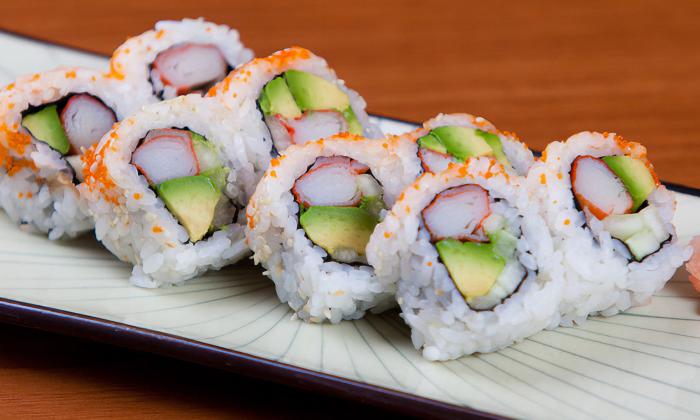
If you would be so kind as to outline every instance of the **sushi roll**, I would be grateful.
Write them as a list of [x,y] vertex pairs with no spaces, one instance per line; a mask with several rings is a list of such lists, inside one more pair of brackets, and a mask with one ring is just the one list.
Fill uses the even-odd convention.
[[240,135],[244,142],[263,142],[264,148],[259,154],[276,157],[292,144],[299,144],[345,132],[371,138],[381,137],[381,132],[375,124],[371,123],[365,109],[365,101],[354,91],[346,87],[324,60],[304,48],[292,47],[275,53],[267,57],[255,59],[237,69],[211,90],[208,95],[217,97],[229,108],[239,122]]
[[248,254],[243,232],[244,208],[258,178],[244,146],[231,137],[232,129],[225,118],[226,112],[218,102],[193,94],[149,105],[120,123],[104,136],[97,147],[89,150],[84,154],[85,180],[79,187],[95,218],[96,237],[117,257],[134,265],[131,277],[132,284],[145,287],[178,284],[207,270],[217,269],[234,262]]
[[588,315],[598,314],[609,316],[634,306],[647,303],[689,256],[690,250],[680,245],[672,223],[675,207],[674,194],[661,185],[648,157],[646,148],[638,143],[626,141],[618,135],[606,133],[582,132],[563,142],[554,142],[547,146],[540,161],[530,171],[528,182],[533,196],[540,201],[544,216],[555,239],[555,246],[563,255],[566,278],[566,285],[561,308],[563,325],[570,325],[583,322]]
[[390,141],[370,140],[345,134],[289,147],[284,154],[271,160],[270,167],[258,185],[247,207],[247,240],[254,254],[255,262],[264,266],[266,275],[274,281],[279,298],[293,309],[298,317],[309,322],[338,322],[344,319],[358,319],[369,309],[377,311],[393,306],[394,284],[381,284],[367,260],[366,245],[376,226],[403,188],[417,176],[417,172],[403,160],[403,156]]
[[50,239],[69,238],[91,229],[93,222],[80,198],[75,186],[83,179],[80,157],[82,151],[98,141],[115,123],[151,100],[150,96],[129,92],[129,87],[96,71],[82,68],[64,68],[19,78],[0,91],[0,205],[12,220],[25,230],[46,233]]
[[530,201],[522,178],[514,176],[500,163],[489,157],[469,158],[465,164],[452,164],[442,173],[424,173],[400,195],[388,215],[374,230],[367,248],[368,258],[382,284],[398,281],[397,299],[402,311],[401,316],[410,327],[413,344],[428,360],[447,360],[477,352],[491,352],[512,344],[559,322],[558,310],[562,288],[560,256],[554,251],[551,237],[536,204]]
[[451,162],[456,163],[463,162],[470,157],[487,156],[493,157],[514,173],[520,175],[526,175],[534,160],[533,154],[529,149],[515,134],[510,132],[500,131],[486,119],[467,114],[439,114],[415,130],[401,135],[401,139],[415,145],[416,153],[423,171],[438,173],[446,169]]
[[240,41],[238,32],[230,27],[207,22],[201,19],[184,19],[180,21],[161,21],[156,23],[155,28],[129,39],[114,51],[110,63],[112,76],[125,80],[137,89],[150,92],[160,99],[167,99],[186,94],[207,91],[211,86],[220,81],[235,67],[250,60],[253,56],[252,51],[244,47]]

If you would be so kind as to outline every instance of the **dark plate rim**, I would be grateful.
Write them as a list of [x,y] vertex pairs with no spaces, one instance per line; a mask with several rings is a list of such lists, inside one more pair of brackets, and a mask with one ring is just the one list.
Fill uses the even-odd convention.
[[505,419],[503,416],[419,396],[412,394],[312,370],[193,340],[170,334],[81,314],[0,297],[0,322],[45,331],[62,334],[160,355],[263,380],[301,388],[310,391],[370,404],[390,410],[414,416],[418,415],[441,418],[452,418],[456,415],[467,418],[482,419]]
[[[468,418],[491,419],[503,419],[503,416],[466,407],[442,402],[408,393],[365,383],[280,362],[188,339],[178,336],[76,313],[0,297],[0,322],[82,338],[145,352],[153,353],[242,375],[302,388],[309,391],[327,394],[377,406],[394,411],[414,415],[448,418],[458,415]],[[13,36],[105,58],[105,54],[53,41],[0,27],[0,32]],[[674,183],[664,183],[672,190],[700,197],[700,189]],[[370,115],[401,123],[417,125],[417,123],[390,116],[373,113]]]

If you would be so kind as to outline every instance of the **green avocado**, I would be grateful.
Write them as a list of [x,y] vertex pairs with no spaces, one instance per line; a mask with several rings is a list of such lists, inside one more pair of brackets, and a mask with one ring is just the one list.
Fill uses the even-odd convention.
[[[348,125],[348,131],[352,134],[359,135],[363,134],[362,126],[356,116],[350,105],[349,99],[346,93],[333,83],[328,81],[323,78],[307,72],[292,70],[288,70],[283,75],[285,84],[291,96],[300,110],[299,116],[301,112],[319,110],[334,110],[342,113]],[[263,102],[261,100],[261,108],[265,111]],[[273,114],[282,112],[270,112]]]
[[343,116],[348,124],[348,129],[349,133],[356,135],[363,135],[363,130],[362,126],[356,116],[354,112],[349,105],[343,112]]
[[430,133],[418,139],[418,143],[419,147],[435,151],[444,154],[448,154],[447,150],[445,146],[437,137]]
[[517,238],[507,231],[508,230],[500,229],[488,234],[489,240],[493,245],[493,249],[496,254],[507,260],[513,257],[517,246]]
[[297,105],[283,77],[276,77],[264,86],[262,93],[259,99],[259,103],[262,110],[265,115],[274,115],[278,114],[288,118],[297,118],[301,116],[302,112]]
[[631,214],[611,215],[603,220],[604,227],[613,237],[623,241],[646,228],[645,220],[643,215],[639,213],[635,213]]
[[608,156],[601,158],[608,166],[621,180],[630,194],[633,200],[632,212],[636,211],[639,208],[656,186],[656,183],[649,169],[641,160],[627,156]]
[[190,133],[193,144],[194,151],[200,166],[200,172],[219,167],[222,165],[217,148],[214,144],[209,141],[203,136],[197,133],[190,131]]
[[22,126],[28,130],[35,139],[46,143],[52,148],[64,155],[70,150],[70,144],[60,120],[56,105],[48,105],[38,111],[31,114],[24,115],[22,119]]
[[157,194],[163,201],[168,209],[185,228],[192,242],[197,242],[208,232],[214,218],[215,208],[222,194],[209,177],[202,175],[198,175],[171,179],[160,184],[156,188]]
[[349,98],[338,86],[318,76],[306,72],[294,70],[289,70],[284,73],[284,77],[290,92],[299,107],[301,111],[314,110],[335,110],[342,113],[346,111],[350,106]]
[[654,233],[651,229],[645,228],[627,238],[624,242],[634,257],[636,261],[640,261],[646,257],[659,249],[661,245]]
[[385,207],[384,203],[381,196],[376,195],[374,196],[363,196],[360,203],[359,208],[364,209],[372,215],[378,218],[380,213]]
[[354,207],[310,206],[300,217],[300,224],[311,241],[325,250],[332,256],[339,251],[350,249],[359,255],[364,255],[366,246],[375,227],[378,222],[377,218],[364,209]]
[[665,241],[670,237],[670,233],[666,229],[662,220],[657,211],[653,206],[649,206],[637,213],[618,215],[612,215],[607,217],[603,220],[604,228],[609,232],[611,236],[623,242],[637,261],[641,261],[645,257],[658,250]]
[[492,244],[469,242],[463,242],[453,239],[445,239],[435,243],[439,255],[457,288],[465,298],[470,298],[487,295],[490,291],[505,266],[505,259],[496,253]]
[[511,166],[503,150],[503,146],[501,140],[499,136],[493,133],[486,132],[482,130],[477,129],[476,132],[477,135],[483,138],[493,151],[494,156],[496,160],[505,165]]
[[226,167],[219,166],[200,172],[200,175],[205,176],[211,179],[212,183],[216,186],[218,190],[223,191],[225,188],[229,171]]
[[443,126],[431,130],[431,134],[437,138],[444,146],[448,153],[458,160],[463,161],[470,157],[485,156],[493,156],[493,151],[487,142],[482,137],[477,134],[475,129],[456,126]]
[[195,132],[191,130],[187,130],[190,134],[193,143],[205,143],[203,144],[209,143],[207,139],[202,135]]

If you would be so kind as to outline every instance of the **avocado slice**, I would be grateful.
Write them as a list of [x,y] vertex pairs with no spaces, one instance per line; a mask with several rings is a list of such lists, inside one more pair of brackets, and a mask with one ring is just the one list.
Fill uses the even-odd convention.
[[653,231],[649,228],[645,228],[623,241],[627,246],[631,253],[637,261],[641,261],[642,259],[658,250],[661,245]]
[[437,138],[444,146],[448,153],[457,159],[464,162],[468,157],[486,156],[493,156],[493,151],[487,142],[481,136],[477,135],[476,130],[471,128],[455,126],[443,126],[431,130],[431,134]]
[[363,135],[363,130],[362,126],[356,116],[351,106],[348,106],[343,113],[344,118],[348,124],[348,129],[349,133],[356,135]]
[[358,255],[364,255],[366,246],[377,223],[378,219],[363,208],[326,206],[311,206],[300,215],[300,224],[311,241],[325,250],[332,256],[337,253],[348,249],[352,250]]
[[215,168],[222,166],[222,164],[217,147],[203,136],[190,130],[191,139],[192,139],[193,146],[200,168],[200,172]]
[[611,215],[603,219],[603,226],[611,235],[613,237],[623,241],[635,234],[645,229],[646,225],[643,215],[638,213],[631,214]]
[[209,143],[206,137],[191,130],[187,130],[190,134],[193,143],[205,143],[203,144]]
[[336,85],[316,75],[306,72],[294,70],[289,70],[284,73],[284,78],[291,93],[296,103],[302,111],[313,110],[335,110],[339,112],[344,112],[349,108],[350,104],[348,96]]
[[[301,112],[317,110],[334,110],[340,112],[345,119],[348,125],[348,131],[352,134],[359,135],[363,135],[363,129],[352,108],[347,94],[334,84],[316,75],[306,72],[295,70],[288,70],[283,74],[285,85],[290,93]],[[264,111],[266,105],[261,100],[261,107]],[[270,112],[273,114],[282,112]]]
[[444,154],[447,154],[448,152],[445,146],[434,134],[428,133],[428,134],[418,139],[418,143],[419,147],[435,151],[436,152]]
[[503,150],[503,146],[501,140],[499,136],[493,133],[486,132],[482,130],[477,129],[475,131],[477,135],[483,138],[493,151],[494,156],[496,160],[505,165],[511,166]]
[[376,196],[363,196],[360,203],[359,208],[364,210],[368,212],[372,215],[378,218],[380,213],[385,207],[384,203],[381,196],[374,195]]
[[22,126],[28,130],[35,139],[46,143],[55,150],[64,155],[69,152],[70,144],[63,127],[58,112],[56,104],[46,106],[36,112],[30,114],[24,115],[21,122]]
[[665,241],[669,239],[670,234],[666,229],[655,207],[649,206],[637,213],[620,215],[613,215],[609,216],[603,220],[604,228],[615,238],[623,242],[637,261],[641,261],[642,259],[658,250]]
[[507,231],[508,230],[500,229],[488,234],[489,240],[493,245],[493,249],[496,254],[507,260],[508,259],[514,256],[517,245],[517,238]]
[[201,175],[191,176],[171,179],[160,184],[156,187],[157,194],[163,201],[168,209],[185,228],[192,242],[196,242],[203,238],[208,231],[214,218],[215,209],[221,195],[220,191],[209,177]]
[[656,186],[656,183],[649,169],[641,160],[627,156],[607,156],[602,158],[608,166],[621,180],[630,194],[633,200],[632,212],[636,212]]
[[469,242],[463,242],[453,239],[445,239],[435,243],[439,255],[457,288],[465,298],[470,298],[487,295],[497,280],[505,265],[505,259],[495,252],[492,244]]
[[259,103],[262,110],[266,116],[279,114],[287,118],[297,118],[301,116],[302,112],[297,105],[283,77],[275,77],[264,86],[262,93],[259,99]]
[[200,172],[200,175],[210,178],[212,182],[218,190],[223,191],[225,188],[229,171],[227,167],[219,166]]

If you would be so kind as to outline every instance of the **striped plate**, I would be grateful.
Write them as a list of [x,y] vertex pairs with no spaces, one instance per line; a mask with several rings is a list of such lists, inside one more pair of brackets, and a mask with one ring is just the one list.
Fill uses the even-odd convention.
[[[417,413],[448,416],[462,413],[533,418],[697,418],[700,414],[700,331],[699,298],[680,272],[650,304],[611,318],[594,318],[581,327],[542,332],[513,347],[492,354],[471,356],[447,363],[425,362],[411,344],[408,330],[396,312],[335,325],[311,325],[292,320],[287,306],[279,302],[271,285],[249,262],[198,278],[181,287],[152,290],[130,287],[126,281],[131,269],[105,251],[91,238],[59,243],[23,233],[0,214],[0,321],[32,326],[164,354],[241,373],[331,392]],[[0,65],[0,82],[6,82],[20,74],[66,64],[106,65],[102,57],[0,33],[0,56],[14,58]],[[700,198],[680,192],[676,225],[684,239],[700,232],[693,219],[700,211]],[[379,119],[386,132],[400,132],[411,125],[388,119]]]

